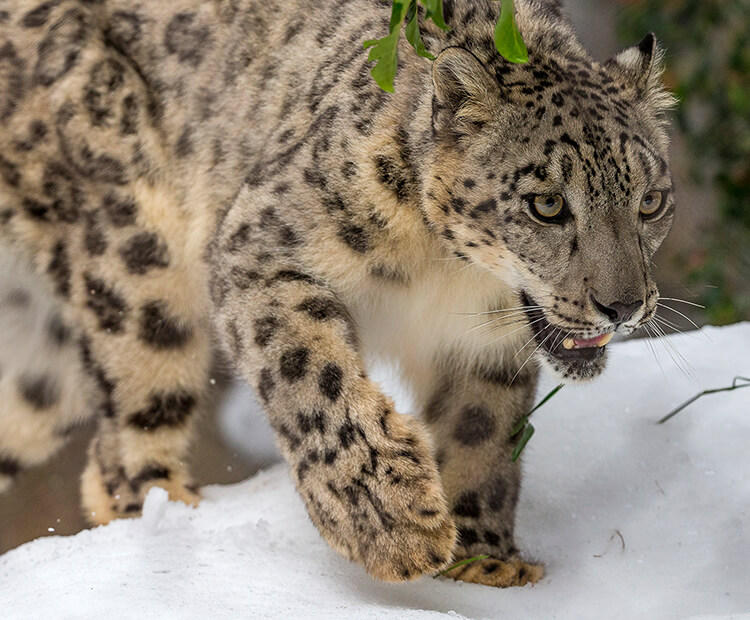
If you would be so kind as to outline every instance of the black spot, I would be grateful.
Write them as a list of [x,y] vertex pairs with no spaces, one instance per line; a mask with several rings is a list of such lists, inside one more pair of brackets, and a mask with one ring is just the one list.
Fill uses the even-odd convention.
[[378,180],[396,194],[397,199],[401,201],[407,198],[409,194],[408,179],[403,169],[391,158],[379,155],[374,159]]
[[136,43],[141,39],[141,19],[136,13],[124,11],[115,11],[107,21],[107,27],[105,31],[105,36],[114,46],[118,51],[125,52],[129,50]]
[[343,449],[347,449],[354,443],[356,430],[354,426],[350,420],[348,420],[339,428],[338,433],[339,440]]
[[469,405],[462,411],[453,433],[454,438],[464,445],[469,446],[476,446],[484,442],[495,432],[496,426],[496,422],[487,408],[480,405]]
[[152,268],[165,268],[169,265],[167,245],[154,233],[142,232],[134,235],[120,248],[120,254],[129,272],[133,274],[142,275]]
[[128,307],[125,301],[114,289],[110,287],[102,280],[85,273],[84,280],[87,296],[86,307],[93,311],[98,318],[101,329],[114,333],[119,333],[123,331],[123,324],[127,314]]
[[241,290],[246,290],[252,286],[254,282],[258,281],[261,277],[260,273],[251,269],[246,269],[235,265],[230,271],[230,280],[235,286]]
[[194,150],[193,146],[192,137],[193,129],[189,126],[185,126],[175,145],[175,155],[179,158],[183,158],[193,154]]
[[209,46],[210,38],[210,33],[208,28],[197,23],[196,13],[179,13],[172,18],[165,29],[164,43],[169,53],[177,55],[180,62],[196,67],[200,64]]
[[156,349],[173,349],[182,347],[188,342],[192,334],[191,329],[183,324],[180,320],[173,316],[168,312],[164,303],[159,301],[154,301],[146,304],[141,308],[141,315],[138,336],[142,341]]
[[104,197],[102,203],[102,207],[112,225],[119,228],[134,224],[136,220],[137,208],[135,201],[131,197],[123,198],[109,191]]
[[300,431],[306,434],[316,430],[322,434],[325,433],[326,427],[326,421],[324,411],[317,410],[308,415],[300,411],[297,415],[297,421]]
[[227,249],[231,252],[237,252],[244,248],[249,241],[250,235],[252,230],[250,224],[246,223],[242,223],[237,229],[229,238],[227,242]]
[[163,426],[173,427],[182,425],[191,413],[196,403],[195,397],[183,390],[172,392],[158,393],[153,395],[148,406],[130,415],[128,419],[129,424],[147,431],[150,431]]
[[500,537],[497,533],[487,530],[484,533],[484,541],[488,544],[494,546],[498,546],[500,542]]
[[477,532],[473,529],[469,528],[459,527],[458,530],[459,540],[459,544],[467,547],[480,541]]
[[123,99],[121,107],[120,124],[120,131],[121,135],[135,135],[138,130],[138,104],[134,95],[130,94]]
[[304,312],[316,320],[321,321],[337,318],[345,318],[347,314],[345,308],[339,302],[332,298],[319,296],[320,297],[310,297],[304,300],[294,308],[298,311]]
[[70,288],[71,268],[65,244],[59,240],[55,245],[52,252],[52,258],[47,269],[55,284],[55,289],[57,293],[63,297],[68,297],[70,293]]
[[280,374],[290,383],[298,381],[306,375],[307,371],[309,356],[309,350],[306,348],[299,348],[295,349],[288,349],[281,355],[280,362]]
[[355,224],[349,223],[345,223],[339,231],[339,237],[351,248],[355,251],[362,254],[366,253],[369,248],[369,242],[366,234],[363,228]]
[[121,63],[113,59],[105,59],[95,64],[90,71],[90,77],[83,94],[83,103],[89,115],[89,119],[94,126],[110,125],[113,115],[116,93],[124,83],[124,68]]
[[272,316],[267,316],[256,320],[255,320],[253,324],[255,332],[254,341],[258,346],[263,347],[267,346],[281,324],[278,319]]
[[96,212],[91,211],[84,214],[85,227],[84,238],[84,246],[89,255],[94,256],[100,256],[105,253],[107,246],[107,240],[103,229],[100,223]]
[[475,212],[483,213],[487,213],[491,212],[496,211],[497,207],[496,201],[492,198],[484,201],[475,206]]
[[16,188],[19,184],[22,177],[17,165],[11,162],[0,155],[0,177],[9,185]]
[[47,332],[50,338],[55,345],[60,346],[64,345],[70,340],[71,334],[71,330],[63,321],[62,316],[55,314],[50,317],[47,326]]
[[77,8],[70,8],[48,29],[48,33],[38,46],[37,62],[34,71],[34,80],[43,86],[48,87],[71,70],[76,64],[80,55],[80,51],[85,39],[87,27],[83,11]]
[[4,475],[12,478],[17,476],[20,473],[21,469],[19,462],[14,459],[0,455],[0,475]]
[[57,402],[60,395],[58,386],[54,380],[49,376],[36,374],[25,374],[20,377],[18,385],[19,391],[24,400],[37,409],[46,409],[52,406]]
[[263,368],[261,371],[257,391],[264,403],[268,404],[271,394],[275,387],[275,382],[272,375],[271,370],[267,368]]
[[134,492],[138,492],[142,485],[153,480],[169,480],[171,473],[169,469],[163,466],[157,465],[147,465],[135,476],[130,479],[129,483],[131,488]]
[[473,491],[463,493],[456,501],[453,508],[453,513],[458,516],[472,518],[479,518],[481,513],[478,495]]
[[299,245],[301,242],[299,238],[295,232],[290,226],[286,225],[281,225],[278,232],[280,245],[287,247],[293,247]]
[[60,4],[60,0],[48,0],[25,14],[20,23],[23,27],[30,28],[35,28],[44,25],[48,20],[53,9]]
[[329,399],[334,402],[339,398],[342,388],[343,370],[336,364],[331,362],[325,365],[320,374],[318,384],[321,393]]

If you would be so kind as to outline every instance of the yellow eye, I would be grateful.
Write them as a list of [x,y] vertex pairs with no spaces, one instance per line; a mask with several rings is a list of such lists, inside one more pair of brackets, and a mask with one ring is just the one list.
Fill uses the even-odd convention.
[[560,215],[565,205],[565,202],[562,196],[558,194],[552,195],[536,195],[533,199],[533,207],[537,215],[544,219],[551,219]]
[[664,195],[661,191],[655,190],[651,190],[644,195],[640,207],[640,213],[646,217],[653,217],[660,209],[664,201]]

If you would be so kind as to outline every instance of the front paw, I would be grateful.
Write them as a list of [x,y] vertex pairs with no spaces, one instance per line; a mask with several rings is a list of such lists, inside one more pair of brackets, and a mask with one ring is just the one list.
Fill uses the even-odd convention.
[[456,537],[456,529],[452,520],[447,516],[438,527],[427,529],[413,523],[396,524],[391,530],[381,534],[369,545],[363,558],[366,570],[374,577],[384,581],[397,582],[415,579],[425,575],[432,575],[444,569],[450,564]]
[[[532,564],[524,561],[517,557],[501,560],[490,557],[474,561],[450,570],[444,576],[467,582],[497,587],[503,587],[523,586],[529,583],[536,584],[544,575],[544,565]],[[458,562],[462,558],[457,558]]]
[[331,545],[348,557],[362,563],[372,576],[387,581],[403,581],[434,573],[450,563],[456,540],[456,528],[450,514],[440,478],[426,435],[418,422],[412,418],[396,414],[387,408],[383,416],[374,418],[378,424],[368,424],[349,419],[339,437],[343,439],[329,466],[318,457],[311,466],[309,455],[302,468],[297,467],[299,486],[313,520]]

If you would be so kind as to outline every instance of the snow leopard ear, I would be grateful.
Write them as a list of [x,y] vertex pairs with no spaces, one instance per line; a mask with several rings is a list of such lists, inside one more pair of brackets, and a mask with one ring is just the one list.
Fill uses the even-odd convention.
[[490,120],[499,101],[499,91],[497,85],[486,70],[480,60],[470,52],[462,48],[450,47],[443,50],[433,62],[432,75],[434,88],[433,111],[433,127],[439,128],[455,121],[465,124],[481,124]]
[[637,44],[622,51],[606,62],[606,67],[628,85],[634,88],[642,95],[648,95],[650,90],[664,90],[660,78],[663,71],[662,62],[663,52],[658,45],[654,33],[649,33]]

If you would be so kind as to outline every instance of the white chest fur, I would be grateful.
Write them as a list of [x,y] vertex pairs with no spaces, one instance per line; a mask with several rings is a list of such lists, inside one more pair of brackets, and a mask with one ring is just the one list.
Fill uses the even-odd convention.
[[373,280],[359,289],[357,295],[347,300],[358,325],[364,354],[367,359],[384,358],[397,363],[418,400],[426,399],[436,380],[435,361],[450,355],[451,360],[458,364],[484,360],[500,363],[513,357],[529,337],[529,330],[523,326],[521,314],[486,314],[492,310],[518,307],[518,298],[509,286],[485,270],[456,261],[432,261],[405,285],[382,283]]

